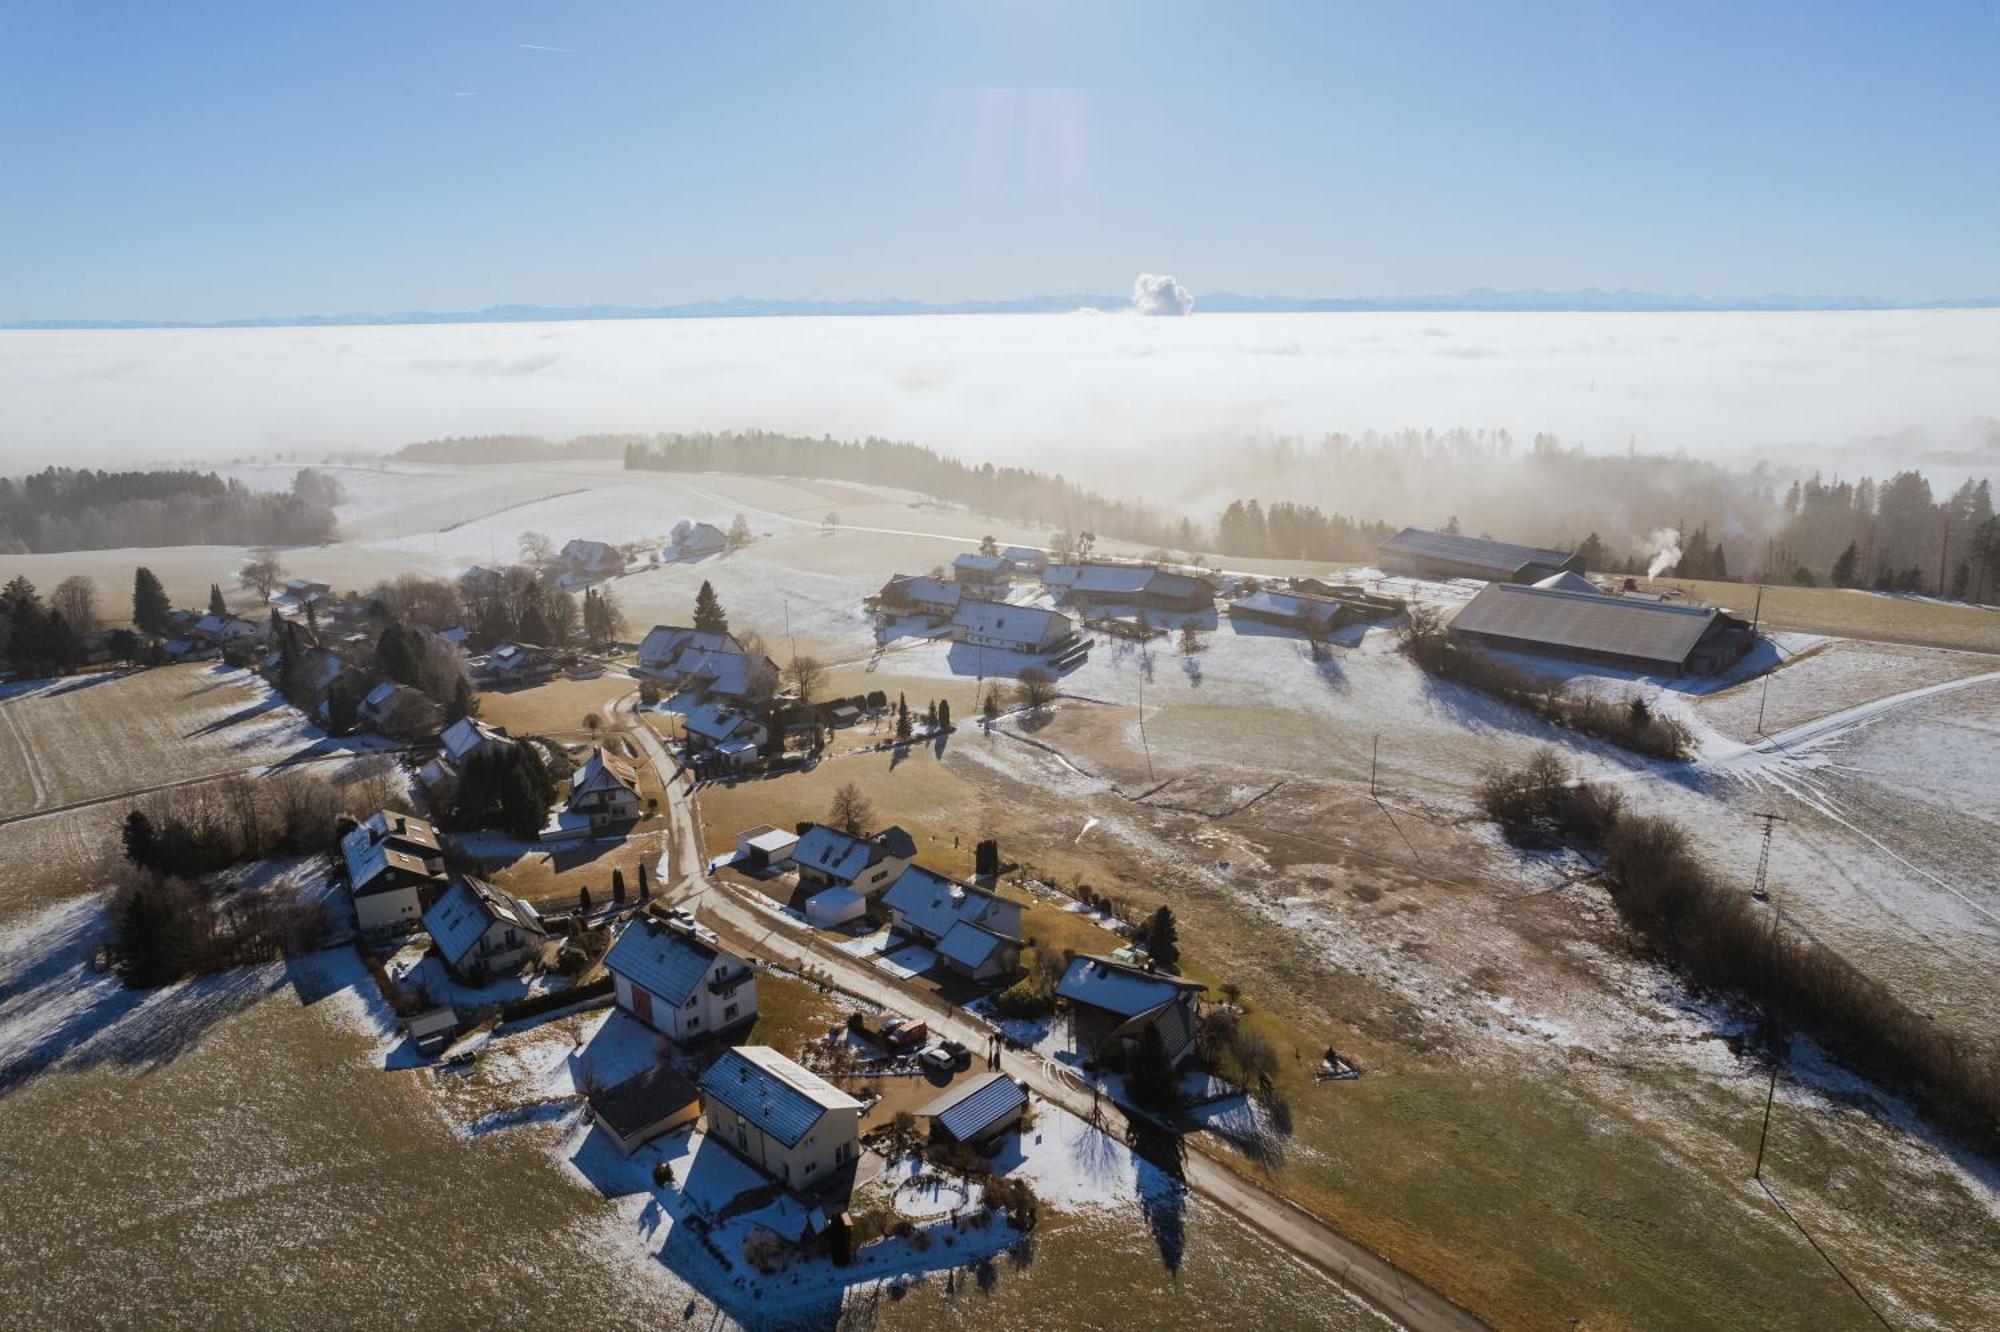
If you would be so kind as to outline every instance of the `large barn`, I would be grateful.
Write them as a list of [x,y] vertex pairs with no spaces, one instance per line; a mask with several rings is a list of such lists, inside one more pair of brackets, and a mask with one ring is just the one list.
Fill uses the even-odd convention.
[[1565,571],[1583,574],[1581,558],[1557,549],[1539,548],[1452,533],[1406,528],[1379,544],[1378,553],[1380,567],[1387,573],[1430,579],[1466,578],[1509,583],[1533,583]]
[[1453,639],[1493,649],[1554,655],[1651,674],[1707,674],[1722,670],[1742,658],[1757,637],[1748,623],[1717,608],[1633,599],[1609,595],[1495,582],[1483,589],[1454,618],[1448,628]]

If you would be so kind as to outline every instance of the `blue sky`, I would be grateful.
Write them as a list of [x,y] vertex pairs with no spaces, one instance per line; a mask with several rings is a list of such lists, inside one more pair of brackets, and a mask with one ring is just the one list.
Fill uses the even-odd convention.
[[1337,296],[1588,285],[1726,295],[1779,291],[1917,299],[2000,295],[2000,4],[1791,4],[713,5],[0,3],[0,318],[183,318],[535,304],[662,304],[721,297],[960,299],[1124,290],[1139,270],[1173,273],[1193,290]]

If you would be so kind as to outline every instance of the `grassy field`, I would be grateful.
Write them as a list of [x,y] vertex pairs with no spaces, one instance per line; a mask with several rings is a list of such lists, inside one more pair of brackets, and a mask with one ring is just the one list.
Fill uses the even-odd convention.
[[638,687],[624,675],[606,674],[595,679],[573,680],[559,676],[531,688],[479,692],[479,719],[506,729],[513,735],[541,734],[573,744],[589,737],[583,719],[592,713],[609,723],[611,702]]
[[[1814,588],[1770,584],[1762,593],[1761,622],[1764,628],[2000,654],[2000,609],[1976,607],[1911,596],[1882,594],[1852,589]],[[1661,585],[1678,588],[1699,603],[1725,606],[1748,618],[1758,601],[1755,585],[1661,578]]]
[[[1871,1319],[1775,1205],[1745,1182],[1764,1085],[1755,1061],[1738,1060],[1714,1032],[1656,997],[1671,982],[1624,958],[1622,937],[1591,890],[1536,887],[1475,831],[1420,809],[1378,805],[1360,793],[1297,780],[1241,813],[1218,819],[1182,811],[1226,804],[1234,779],[1180,783],[1161,794],[1179,809],[1066,786],[1041,752],[974,735],[955,738],[942,761],[923,750],[893,765],[886,754],[830,759],[810,774],[703,789],[703,819],[712,847],[755,822],[821,817],[835,785],[858,780],[875,804],[877,820],[910,828],[926,861],[959,873],[975,826],[999,836],[1004,853],[1066,883],[1082,878],[1144,910],[1164,899],[1176,908],[1188,972],[1208,982],[1237,981],[1285,1060],[1277,1085],[1290,1129],[1235,1132],[1239,1162],[1505,1326],[1738,1326],[1758,1308],[1797,1310],[1800,1323],[1860,1327]],[[1996,1274],[1975,1255],[2000,1242],[2000,1222],[1975,1185],[1866,1106],[1793,1086],[1780,1093],[1773,1184],[1871,1294],[1920,1326],[1959,1327],[1996,1291]],[[1036,738],[1066,746],[1102,732],[1098,709],[1066,709]],[[1359,1082],[1314,1084],[1309,1069],[1329,1043],[1369,1070]]]

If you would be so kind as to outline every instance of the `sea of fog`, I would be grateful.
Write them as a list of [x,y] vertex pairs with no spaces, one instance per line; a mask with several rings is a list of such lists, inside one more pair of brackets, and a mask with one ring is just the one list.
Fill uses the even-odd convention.
[[1129,480],[1132,460],[1187,449],[1224,449],[1253,436],[1455,428],[1506,429],[1524,442],[1541,430],[1596,450],[1659,450],[1730,459],[1762,456],[1839,468],[1919,459],[1940,475],[2000,462],[2000,310],[1968,311],[1628,314],[1415,313],[1141,316],[1127,314],[739,319],[218,330],[0,332],[0,471],[44,465],[384,450],[427,437],[493,433],[573,434],[746,428],[910,439],[975,458],[1054,466],[1091,481]]

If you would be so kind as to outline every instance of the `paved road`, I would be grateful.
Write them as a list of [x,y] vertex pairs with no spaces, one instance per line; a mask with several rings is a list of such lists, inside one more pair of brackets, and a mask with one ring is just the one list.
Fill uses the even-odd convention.
[[[630,695],[613,707],[655,767],[668,793],[674,879],[663,897],[693,909],[731,943],[759,959],[814,973],[846,993],[924,1020],[934,1032],[982,1049],[991,1027],[929,993],[899,983],[869,963],[816,941],[766,910],[747,903],[748,890],[708,878],[693,793],[656,735],[634,712]],[[1398,1322],[1421,1332],[1484,1328],[1481,1321],[1415,1277],[1336,1231],[1319,1219],[1196,1149],[1185,1151],[1180,1165],[1186,1186],[1328,1275]],[[1074,1074],[1034,1052],[1007,1051],[1001,1066],[1043,1098],[1086,1120],[1100,1120],[1109,1107]]]

